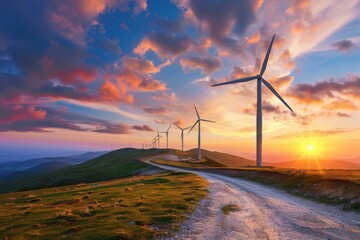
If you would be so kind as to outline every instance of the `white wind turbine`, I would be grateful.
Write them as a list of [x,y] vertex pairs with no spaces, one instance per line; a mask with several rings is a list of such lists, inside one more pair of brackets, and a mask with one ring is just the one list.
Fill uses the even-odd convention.
[[203,119],[202,120],[199,114],[195,105],[194,103],[194,107],[198,118],[197,120],[191,128],[188,133],[190,133],[192,129],[196,126],[197,123],[198,125],[198,159],[201,160],[201,133],[200,129],[201,121],[208,122],[216,123],[214,122],[216,121],[214,121]]
[[168,138],[169,130],[171,126],[171,124],[170,124],[167,130],[168,131],[162,132],[159,133],[165,133],[166,135],[166,147],[168,150]]
[[180,139],[182,142],[182,151],[184,151],[184,135],[183,134],[184,130],[191,128],[191,127],[182,128],[175,123],[173,124],[178,127],[181,131],[181,135]]
[[155,141],[157,141],[158,147],[159,149],[160,147],[160,138],[164,138],[159,134],[159,130],[157,128],[157,136],[155,137]]
[[252,76],[239,79],[212,85],[213,86],[217,86],[245,82],[257,79],[257,104],[256,127],[257,134],[256,145],[256,161],[257,167],[262,167],[262,83],[287,107],[293,112],[291,108],[279,94],[272,86],[272,85],[263,78],[263,75],[266,69],[267,64],[272,46],[274,41],[275,35],[274,34],[270,44],[263,62],[261,70],[259,74],[255,76]]

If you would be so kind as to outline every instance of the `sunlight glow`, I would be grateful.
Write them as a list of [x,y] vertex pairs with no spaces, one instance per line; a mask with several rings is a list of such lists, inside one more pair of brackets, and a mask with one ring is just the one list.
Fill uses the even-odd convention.
[[311,151],[315,148],[311,145],[308,145],[307,148],[308,151]]

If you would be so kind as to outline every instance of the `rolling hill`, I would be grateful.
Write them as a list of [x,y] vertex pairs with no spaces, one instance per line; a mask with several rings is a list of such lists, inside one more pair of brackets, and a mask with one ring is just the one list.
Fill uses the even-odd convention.
[[37,171],[31,174],[26,174],[13,179],[3,179],[0,183],[0,192],[20,191],[25,190],[68,185],[72,184],[85,183],[110,180],[133,175],[140,172],[153,167],[139,160],[144,157],[149,156],[166,153],[169,150],[153,149],[142,150],[130,148],[125,148],[110,152],[80,164],[58,169],[42,171]]
[[[318,161],[310,160],[295,160],[293,161],[289,161],[277,163],[268,162],[264,162],[264,166],[270,166],[278,168],[284,168],[307,169],[360,169],[360,165],[355,163],[341,160],[316,160]],[[222,164],[228,167],[234,167],[234,168],[238,167],[255,166],[256,162],[252,160],[244,158],[234,155],[214,151],[210,151],[202,149],[202,157],[207,158]],[[194,159],[197,155],[197,149],[192,149],[187,151]]]
[[32,168],[45,163],[52,162],[61,162],[66,163],[70,165],[73,165],[81,163],[97,157],[107,153],[106,151],[101,151],[99,152],[89,152],[78,155],[67,156],[59,157],[53,157],[39,158],[31,159],[24,161],[14,161],[2,163],[0,163],[0,178],[15,172],[24,171],[24,170]]

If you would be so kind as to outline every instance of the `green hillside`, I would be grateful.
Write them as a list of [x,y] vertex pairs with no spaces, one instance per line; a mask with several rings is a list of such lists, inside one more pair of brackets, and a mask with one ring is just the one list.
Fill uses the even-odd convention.
[[165,237],[179,228],[183,220],[194,211],[200,199],[207,196],[207,181],[199,176],[192,174],[167,171],[159,174],[144,176],[140,175],[132,177],[94,183],[81,184],[11,193],[0,194],[0,239],[24,239],[28,240],[71,239],[103,240],[122,239],[151,239]]
[[113,151],[78,165],[68,167],[61,169],[35,173],[29,177],[29,175],[10,180],[4,180],[0,182],[0,192],[22,191],[25,190],[68,185],[72,184],[85,183],[109,180],[133,175],[140,172],[153,167],[141,161],[140,159],[149,156],[167,153],[167,150],[155,149],[141,149],[125,148]]

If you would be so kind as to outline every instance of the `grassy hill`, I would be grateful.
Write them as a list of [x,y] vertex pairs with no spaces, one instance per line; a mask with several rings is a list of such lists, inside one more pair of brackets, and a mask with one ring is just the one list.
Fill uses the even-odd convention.
[[[202,157],[215,161],[223,165],[230,167],[234,167],[253,166],[255,165],[255,161],[237,156],[235,155],[213,151],[209,151],[204,149],[202,149]],[[197,149],[192,149],[188,151],[186,151],[197,156]]]
[[8,180],[5,179],[0,182],[0,192],[19,191],[49,187],[62,186],[72,184],[84,183],[102,181],[120,178],[123,177],[130,176],[149,168],[154,168],[143,162],[140,159],[144,157],[166,153],[169,150],[151,149],[142,150],[130,148],[125,148],[110,152],[96,158],[80,164],[63,168],[62,169],[37,172],[31,175],[27,174],[26,176]]
[[81,184],[19,192],[0,194],[0,239],[84,239],[94,240],[113,239],[153,239],[167,236],[174,230],[178,229],[181,223],[195,208],[200,199],[207,195],[206,187],[208,181],[196,175],[187,173],[179,173],[167,171],[156,175],[131,177],[101,182]]

